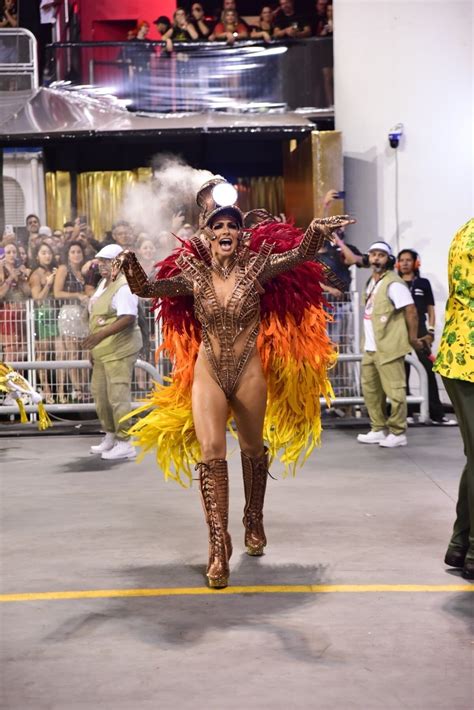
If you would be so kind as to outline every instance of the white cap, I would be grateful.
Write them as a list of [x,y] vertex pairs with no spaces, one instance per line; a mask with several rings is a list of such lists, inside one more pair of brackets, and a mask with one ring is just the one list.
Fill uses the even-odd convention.
[[108,244],[102,248],[99,252],[97,252],[94,258],[113,259],[117,257],[123,250],[123,248],[116,244]]
[[377,241],[373,243],[372,243],[368,250],[369,252],[377,250],[382,251],[386,253],[390,256],[392,256],[392,251],[390,245],[383,241]]
[[39,228],[38,235],[42,236],[51,237],[52,235],[52,231],[50,227],[48,226],[42,226]]

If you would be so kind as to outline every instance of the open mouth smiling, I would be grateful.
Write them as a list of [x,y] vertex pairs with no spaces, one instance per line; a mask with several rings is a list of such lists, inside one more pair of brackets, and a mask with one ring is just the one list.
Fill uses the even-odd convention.
[[230,250],[232,247],[232,240],[233,239],[224,237],[219,240],[219,246],[225,251]]

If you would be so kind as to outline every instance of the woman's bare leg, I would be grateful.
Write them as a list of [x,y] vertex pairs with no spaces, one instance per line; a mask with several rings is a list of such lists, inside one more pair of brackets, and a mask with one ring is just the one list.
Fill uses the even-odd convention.
[[198,361],[196,365],[192,390],[192,408],[195,431],[201,448],[202,460],[206,462],[215,459],[226,459],[226,424],[229,408],[227,400],[222,390],[209,373],[203,364]]
[[[36,353],[38,361],[47,361],[50,350],[50,342],[47,340],[41,340],[36,343]],[[51,393],[48,378],[48,374],[47,370],[42,370],[38,370],[38,374],[42,390],[45,396],[50,397]]]
[[[66,338],[65,341],[66,348],[65,359],[70,360],[78,360],[80,351],[78,341],[72,338]],[[79,376],[79,372],[77,368],[69,368],[69,377],[73,390],[78,401],[82,400],[81,384]]]
[[209,555],[206,573],[210,587],[219,588],[227,586],[229,575],[229,561],[232,551],[231,539],[228,533],[228,472],[226,459],[226,423],[228,411],[228,402],[220,387],[213,379],[203,364],[198,360],[195,370],[192,394],[193,419],[197,437],[201,448],[202,459],[198,464],[201,497],[209,532]]
[[231,404],[237,428],[241,451],[242,467],[245,495],[245,505],[243,521],[245,529],[245,543],[249,556],[261,556],[267,543],[263,523],[263,509],[268,473],[268,460],[263,441],[263,429],[266,405],[267,393],[266,383],[262,371],[260,360],[256,357],[251,361],[246,369],[239,386],[231,400]]
[[[62,403],[65,401],[65,392],[66,370],[60,367],[56,372],[56,378],[58,397],[59,402]],[[66,360],[65,344],[64,336],[59,336],[56,340],[56,360]]]
[[267,397],[267,388],[259,357],[255,356],[248,364],[235,392],[231,398],[230,403],[236,424],[240,447],[242,452],[251,457],[259,457],[264,451],[263,436],[263,430]]

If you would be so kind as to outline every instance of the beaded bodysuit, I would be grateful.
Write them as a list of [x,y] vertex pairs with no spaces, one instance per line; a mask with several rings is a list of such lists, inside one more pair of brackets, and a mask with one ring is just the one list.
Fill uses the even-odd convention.
[[260,297],[264,293],[263,284],[279,274],[290,269],[307,260],[314,258],[327,235],[325,228],[312,221],[298,247],[282,253],[272,254],[272,246],[265,243],[257,254],[245,247],[238,248],[234,269],[235,285],[231,294],[225,304],[219,301],[212,275],[217,271],[211,259],[210,252],[198,237],[191,240],[199,258],[190,253],[183,253],[175,262],[182,272],[175,276],[150,282],[135,257],[127,264],[124,271],[132,292],[143,298],[159,298],[192,295],[194,299],[194,312],[202,328],[202,344],[215,379],[228,399],[235,392],[243,372],[256,347],[256,342],[260,327]]

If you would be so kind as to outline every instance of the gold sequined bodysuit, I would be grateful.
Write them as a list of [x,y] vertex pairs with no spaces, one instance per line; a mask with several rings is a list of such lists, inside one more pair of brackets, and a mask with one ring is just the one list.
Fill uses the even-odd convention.
[[223,304],[219,299],[213,280],[214,271],[211,259],[210,252],[199,238],[193,238],[192,243],[201,258],[183,252],[175,262],[182,272],[176,276],[150,282],[133,254],[124,271],[131,290],[140,297],[149,298],[173,297],[183,295],[193,295],[195,315],[202,328],[202,344],[215,379],[227,397],[231,397],[237,386],[247,363],[255,350],[260,324],[260,296],[264,293],[263,284],[279,274],[290,269],[307,260],[314,258],[327,234],[314,220],[297,248],[282,253],[272,254],[272,246],[265,243],[257,254],[245,248],[239,248],[233,273],[235,285],[228,299]]

